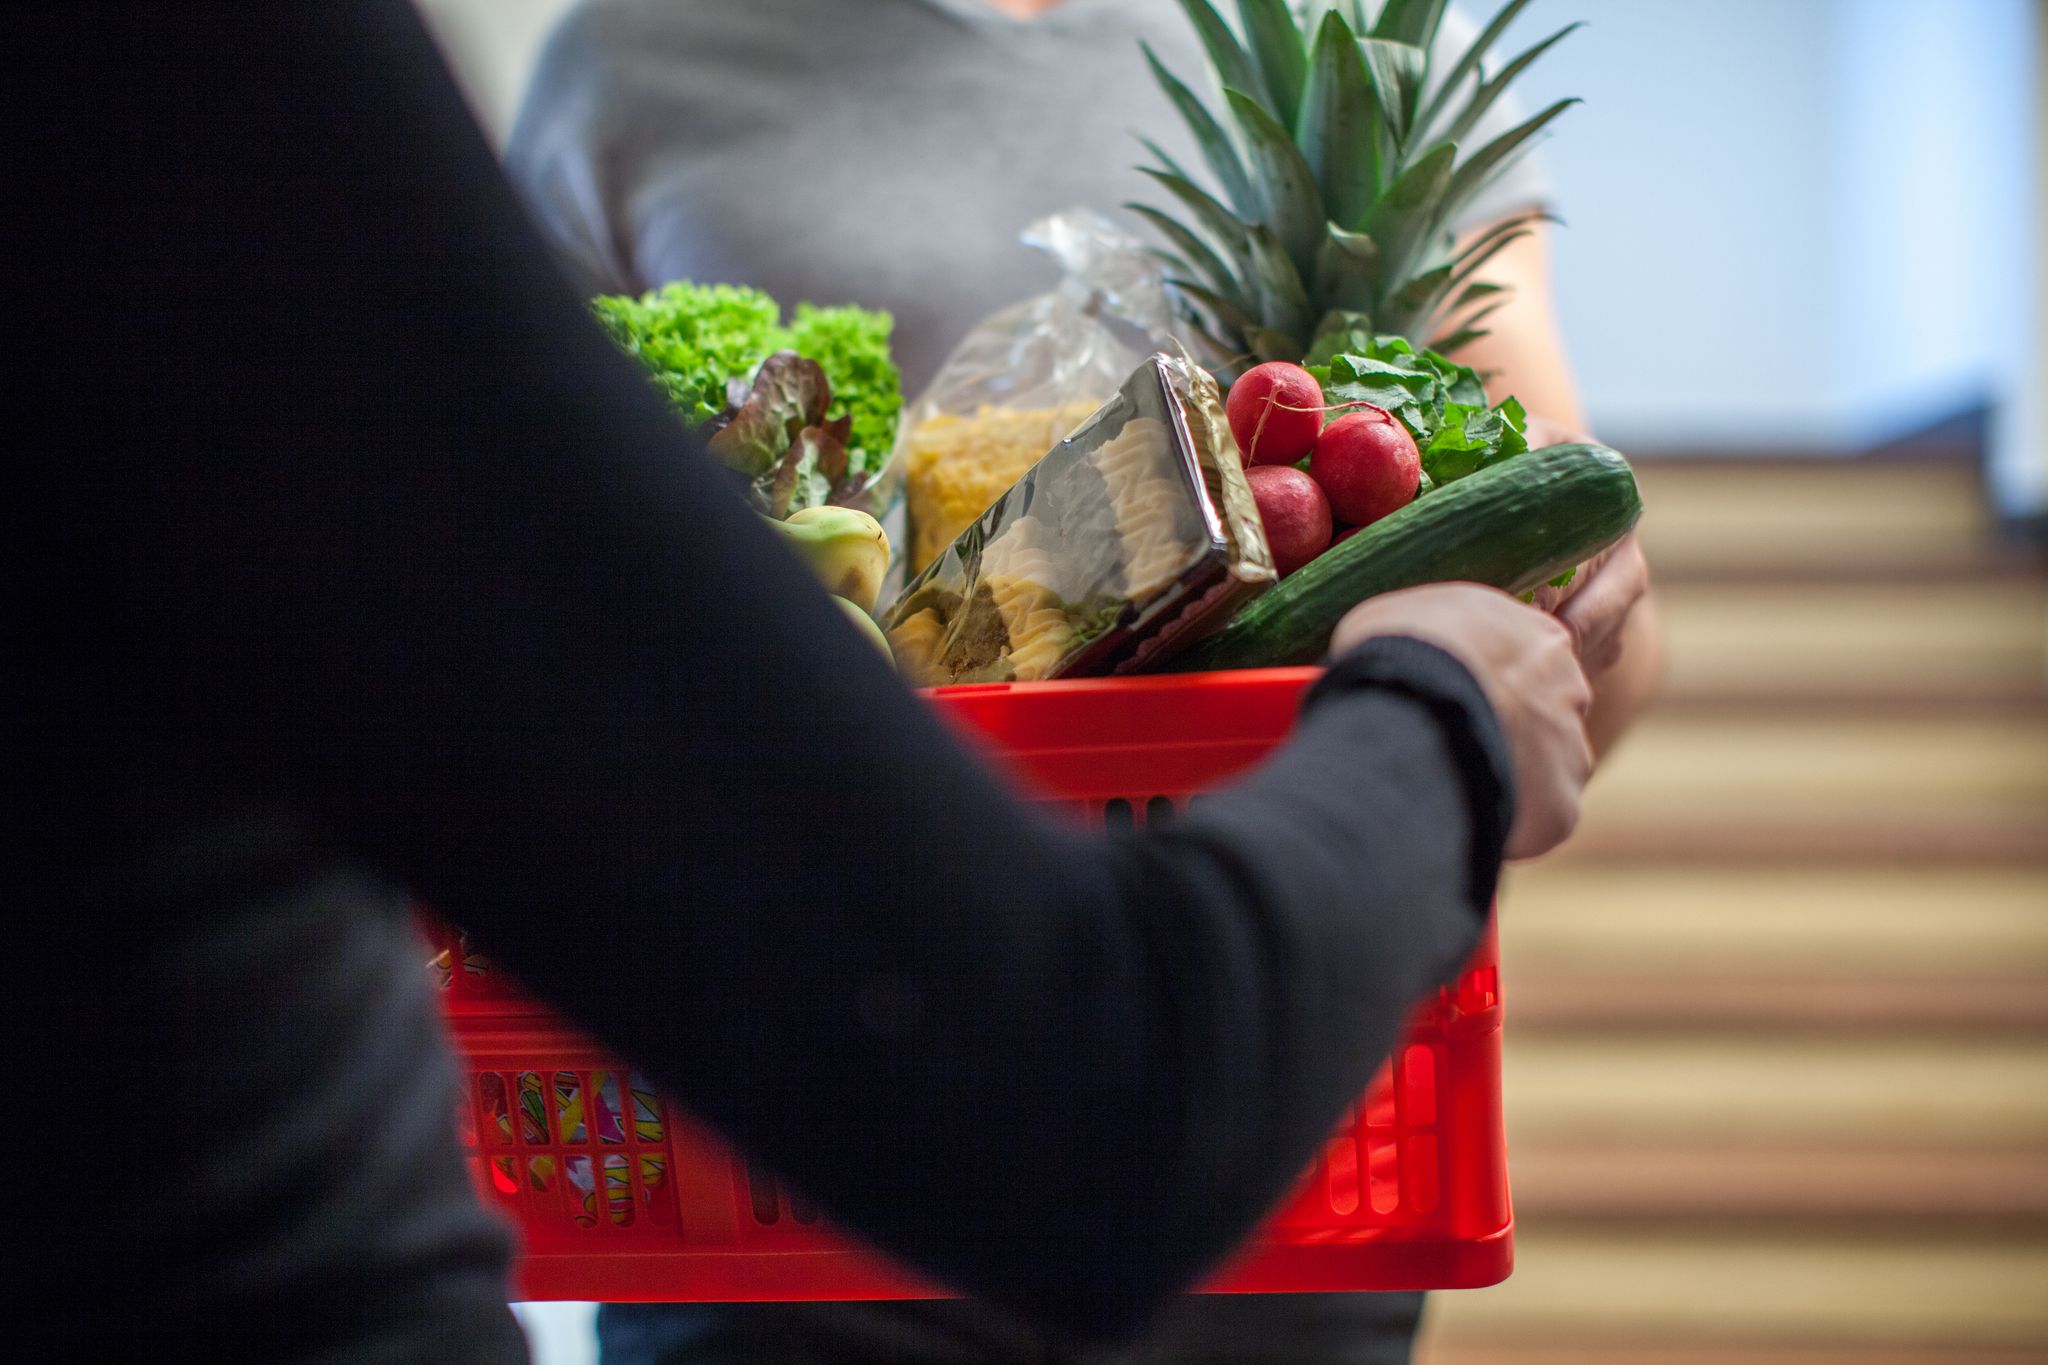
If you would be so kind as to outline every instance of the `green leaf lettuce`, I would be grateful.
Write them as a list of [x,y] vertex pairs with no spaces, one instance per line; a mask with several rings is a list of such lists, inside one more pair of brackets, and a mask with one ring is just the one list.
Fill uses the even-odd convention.
[[[799,304],[786,325],[773,298],[750,287],[682,281],[636,296],[602,296],[592,300],[592,311],[616,344],[638,360],[690,429],[720,428],[713,450],[739,471],[758,481],[757,491],[787,511],[858,493],[880,473],[892,452],[902,397],[899,373],[890,355],[891,316],[883,311]],[[791,351],[819,369],[830,408],[795,425],[771,422],[757,382],[767,361]],[[801,433],[815,431],[793,464],[784,460]],[[793,381],[789,373],[769,376],[768,390],[780,390]],[[745,424],[738,420],[752,398],[761,398]]]

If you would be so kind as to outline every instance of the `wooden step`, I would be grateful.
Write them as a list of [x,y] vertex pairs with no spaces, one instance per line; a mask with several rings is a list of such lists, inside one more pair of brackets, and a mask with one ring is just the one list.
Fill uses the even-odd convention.
[[2048,873],[1949,869],[1874,871],[1863,867],[1686,869],[1587,866],[1546,862],[1511,869],[1502,894],[1502,945],[1516,1030],[1741,1031],[1780,1029],[1992,1031],[2008,1035],[2048,1031]]
[[1636,464],[1645,506],[1642,538],[1659,575],[1673,584],[1692,576],[1883,576],[1897,579],[1982,571],[1996,560],[1991,522],[1975,470],[1967,465],[1869,464],[1852,462],[1750,463],[1739,460],[1666,464],[1644,459]]
[[2048,1042],[2037,1038],[1960,1039],[1897,1037],[1552,1034],[1516,1030],[1510,979],[1503,1085],[1510,1145],[1664,1146],[1677,1142],[1762,1148],[1824,1145],[1875,1150],[1945,1146],[2008,1150],[2048,1144]]
[[1578,849],[1582,856],[1825,857],[1898,861],[1918,857],[2012,861],[2048,857],[2048,725],[2020,724],[1995,715],[1898,718],[1682,714],[1648,718],[1609,759],[1588,791]]
[[2048,1242],[2038,1238],[1940,1237],[1919,1233],[1887,1238],[1868,1234],[1643,1232],[1547,1226],[1531,1218],[1518,1227],[1516,1274],[1499,1287],[1433,1296],[1427,1331],[1432,1361],[1443,1363],[1444,1351],[1606,1341],[1617,1349],[1635,1340],[1731,1351],[1784,1342],[1849,1349],[1957,1350],[1943,1360],[1971,1360],[1962,1349],[2028,1351],[2048,1360]]
[[1686,1219],[1761,1223],[1957,1224],[2022,1229],[2048,1235],[2048,1149],[1863,1148],[1828,1146],[1711,1146],[1679,1138],[1663,1145],[1590,1142],[1575,1145],[1525,1142],[1511,1152],[1513,1197],[1518,1217],[1548,1222],[1634,1221],[1668,1225]]
[[1581,1340],[1567,1343],[1424,1339],[1414,1357],[1415,1365],[2042,1365],[2048,1358],[2039,1347],[1864,1344],[1848,1347],[1790,1343],[1720,1341],[1708,1344],[1639,1340]]
[[1872,868],[1860,863],[1798,866],[1617,866],[1548,859],[1509,868],[1501,894],[1502,948],[1511,1002],[1519,1009],[1519,989],[1527,978],[1571,972],[1623,975],[1645,972],[1741,978],[1780,973],[1857,980],[1922,972],[1942,978],[2048,981],[2048,869]]
[[1784,584],[1708,587],[1676,583],[1659,590],[1668,651],[1667,698],[1676,704],[1833,702],[1845,710],[1879,701],[1925,706],[2048,703],[2048,581],[2017,579],[2003,582]]
[[1576,836],[1571,844],[1551,856],[1570,865],[1709,866],[1742,863],[1796,867],[1813,863],[1861,860],[1873,866],[1917,867],[1921,866],[2034,868],[2048,865],[2048,844],[2036,819],[2027,815],[2011,817],[1993,816],[1977,822],[1926,822],[1912,818],[1888,821],[1779,823],[1761,819],[1712,822],[1682,832],[1666,824],[1625,822],[1597,826]]
[[1774,1031],[1912,1031],[1945,1033],[2048,1034],[2048,978],[2033,974],[1988,980],[1970,976],[1843,979],[1841,975],[1724,976],[1691,971],[1615,975],[1523,971],[1513,980],[1513,1007],[1518,1028],[1548,1031],[1654,1030],[1747,1032]]
[[1774,818],[1827,819],[2025,815],[2048,825],[2048,726],[2020,725],[1999,717],[1933,717],[1911,722],[1851,717],[1833,720],[1808,716],[1650,717],[1610,758],[1588,792],[1586,822],[1717,819],[1758,813]]
[[1941,551],[1920,550],[1909,559],[1889,556],[1856,556],[1837,558],[1824,554],[1770,557],[1742,556],[1692,558],[1665,551],[1646,530],[1655,581],[1662,587],[1743,587],[1787,583],[1800,586],[2036,582],[2048,575],[2048,552],[2039,543],[1992,541]]

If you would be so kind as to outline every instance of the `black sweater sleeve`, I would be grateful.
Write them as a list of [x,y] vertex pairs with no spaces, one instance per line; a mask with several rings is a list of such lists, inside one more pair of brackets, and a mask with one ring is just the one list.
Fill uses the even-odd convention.
[[331,5],[58,7],[83,33],[44,66],[41,156],[73,166],[38,207],[37,288],[12,290],[50,343],[30,373],[57,456],[99,479],[132,650],[129,685],[147,689],[149,753],[214,775],[189,791],[251,790],[321,818],[343,846],[471,927],[494,956],[860,1233],[945,1281],[1075,1334],[1116,1332],[1216,1262],[1274,1202],[1384,1055],[1406,1010],[1472,949],[1490,901],[1508,814],[1503,747],[1477,686],[1450,658],[1414,641],[1378,642],[1336,666],[1313,694],[1297,740],[1255,774],[1172,828],[1096,837],[1019,804],[950,738],[755,519],[587,319],[524,222],[408,5]]

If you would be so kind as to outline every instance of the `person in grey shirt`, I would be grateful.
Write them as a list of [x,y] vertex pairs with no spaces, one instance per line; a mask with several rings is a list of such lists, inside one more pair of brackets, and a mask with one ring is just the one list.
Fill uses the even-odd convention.
[[[548,234],[591,292],[638,292],[675,279],[750,283],[784,302],[852,303],[893,312],[906,391],[915,394],[974,322],[1054,284],[1051,261],[1016,244],[1031,221],[1078,204],[1109,211],[1153,188],[1135,171],[1140,130],[1188,165],[1199,160],[1188,135],[1145,69],[1139,39],[1192,84],[1206,87],[1206,57],[1176,0],[587,0],[563,19],[547,43],[509,141],[507,164]],[[1009,1362],[1065,1360],[1055,1349],[972,1303],[606,1306],[599,1321],[607,1365]],[[1119,1361],[1390,1365],[1408,1360],[1423,1301],[1418,1294],[1191,1297]],[[1468,357],[1565,430],[1583,426],[1551,314],[1546,244],[1540,234],[1503,255],[1490,273],[1519,292]],[[1550,200],[1540,163],[1526,158],[1487,191],[1459,226],[1466,232]],[[1648,582],[1632,546],[1628,562],[1600,574],[1614,637]],[[1510,98],[1495,106],[1473,137],[1484,140],[1521,120]],[[1469,16],[1452,12],[1439,42],[1461,49],[1476,32]]]

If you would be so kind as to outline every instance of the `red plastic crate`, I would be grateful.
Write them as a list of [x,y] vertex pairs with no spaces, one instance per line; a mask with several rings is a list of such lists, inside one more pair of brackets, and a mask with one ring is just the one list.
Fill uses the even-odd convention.
[[[433,929],[446,1016],[467,1063],[462,1125],[479,1189],[520,1231],[519,1293],[525,1298],[684,1302],[878,1299],[943,1294],[828,1226],[768,1173],[732,1151],[638,1078],[526,999],[451,932]],[[1502,1281],[1512,1269],[1512,1230],[1500,1105],[1500,992],[1491,933],[1458,982],[1419,1009],[1374,1085],[1338,1126],[1299,1188],[1236,1259],[1204,1287],[1209,1292],[1300,1292],[1474,1287]],[[1313,669],[950,688],[931,693],[933,703],[1012,774],[1031,797],[1067,807],[1089,822],[1167,820],[1284,740]]]

